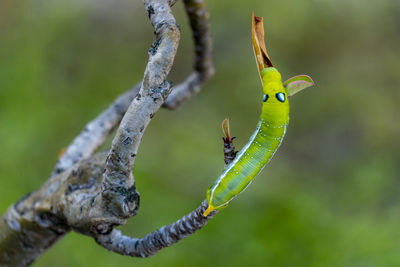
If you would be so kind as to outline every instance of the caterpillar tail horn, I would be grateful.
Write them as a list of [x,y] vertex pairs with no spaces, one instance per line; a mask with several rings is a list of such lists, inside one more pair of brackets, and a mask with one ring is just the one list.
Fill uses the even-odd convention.
[[207,217],[211,212],[215,210],[214,207],[213,207],[209,204],[207,209],[206,210],[203,214],[203,217]]

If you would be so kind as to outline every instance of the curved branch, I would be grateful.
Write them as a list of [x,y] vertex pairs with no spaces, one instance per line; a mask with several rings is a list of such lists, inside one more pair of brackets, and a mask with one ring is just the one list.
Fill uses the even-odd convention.
[[[185,81],[174,87],[172,92],[162,106],[170,109],[174,109],[180,105],[183,101],[189,98],[200,90],[200,85],[208,80],[214,73],[214,69],[212,61],[212,44],[208,20],[209,16],[204,3],[202,0],[195,1],[191,0],[185,0],[184,3],[192,29],[195,46],[195,58],[194,71],[189,75]],[[80,160],[90,157],[104,142],[114,128],[118,125],[134,98],[138,93],[142,84],[138,84],[120,96],[104,111],[95,119],[87,124],[83,131],[79,134],[67,148],[63,155],[59,159],[51,175],[52,176],[59,174]],[[157,40],[149,51],[152,53],[157,50]],[[147,6],[148,15],[153,12],[149,6]],[[169,1],[170,7],[177,1]]]
[[153,255],[160,250],[171,245],[192,234],[203,227],[218,211],[212,211],[206,218],[202,215],[205,211],[208,205],[206,199],[198,208],[174,223],[164,226],[140,239],[128,237],[124,235],[118,230],[113,230],[110,234],[97,236],[96,240],[100,245],[109,250],[123,255],[127,255],[135,257],[148,257]]
[[[145,129],[156,112],[170,93],[171,85],[166,79],[174,60],[180,38],[180,30],[170,9],[170,2],[165,0],[145,0],[145,6],[150,20],[155,30],[156,39],[149,51],[149,60],[147,65],[139,94],[132,102],[124,116],[113,140],[111,148],[106,161],[103,183],[105,189],[102,195],[105,201],[106,207],[115,215],[124,218],[131,217],[134,213],[133,207],[137,208],[137,203],[131,204],[130,197],[134,190],[134,179],[132,173],[132,169],[138,148]],[[125,198],[116,201],[116,195],[120,195],[122,191],[127,193]]]
[[[156,40],[149,52],[150,57],[142,83],[136,86],[116,99],[112,105],[87,125],[83,131],[73,141],[58,161],[50,179],[37,191],[23,198],[10,208],[0,219],[0,265],[24,266],[31,263],[70,230],[95,237],[97,241],[108,249],[123,254],[127,250],[129,255],[136,255],[142,257],[150,256],[162,248],[171,245],[204,226],[216,212],[205,218],[202,214],[207,206],[206,200],[194,211],[175,223],[165,226],[141,239],[132,239],[123,235],[113,227],[126,223],[125,219],[135,214],[139,204],[139,196],[134,185],[132,170],[135,156],[144,131],[150,120],[171,92],[171,84],[165,80],[172,66],[180,37],[180,32],[170,8],[177,0],[145,0],[145,7],[156,32]],[[173,108],[193,93],[199,85],[210,77],[214,72],[211,60],[211,46],[207,18],[204,3],[200,0],[186,0],[185,3],[194,34],[196,49],[195,71],[189,76],[185,82],[175,88],[176,92],[166,107]],[[114,128],[121,121],[120,125],[107,158],[103,153],[93,154],[104,142]]]
[[51,175],[52,176],[59,174],[80,160],[88,158],[106,141],[106,139],[112,131],[119,123],[132,101],[139,91],[140,87],[139,83],[121,95],[105,110],[96,118],[87,124],[84,129],[73,141],[59,159]]
[[189,75],[185,81],[173,88],[172,92],[163,105],[165,107],[169,109],[175,109],[184,101],[200,91],[200,86],[212,77],[215,71],[212,60],[212,40],[210,32],[209,17],[205,4],[203,0],[184,0],[185,7],[189,20],[192,29],[195,49],[195,53],[194,68],[193,72]]
[[[144,76],[142,87],[138,97],[133,102],[122,121],[116,136],[106,164],[105,179],[104,184],[106,188],[118,188],[135,185],[131,170],[141,137],[154,112],[149,114],[148,110],[157,110],[160,106],[153,100],[153,105],[147,105],[143,104],[149,95],[149,88],[157,86],[164,80],[170,69],[170,65],[162,62],[151,67],[152,61],[151,55],[157,58],[157,53],[160,53],[160,47],[164,40],[158,37],[150,51],[151,56]],[[125,236],[119,231],[114,229],[108,234],[101,234],[93,236],[97,242],[107,249],[125,255],[140,257],[149,257],[161,249],[169,246],[200,229],[218,212],[212,212],[208,217],[202,216],[208,205],[205,199],[198,208],[174,223],[163,227],[141,239]],[[192,28],[196,47],[195,70],[182,84],[178,85],[164,103],[164,106],[171,109],[176,107],[183,101],[198,91],[200,84],[213,75],[214,71],[211,58],[211,39],[209,34],[208,15],[203,1],[186,0],[184,1]],[[145,1],[146,8],[153,25],[157,31],[158,25],[163,25],[168,21],[171,25],[175,24],[173,20],[163,19],[158,15],[157,20],[153,20],[156,13],[155,4],[163,5],[161,1]],[[120,212],[120,216],[129,216],[129,213]],[[153,68],[162,65],[161,71]],[[115,196],[105,196],[110,199],[115,199]],[[169,91],[165,90],[166,97]]]

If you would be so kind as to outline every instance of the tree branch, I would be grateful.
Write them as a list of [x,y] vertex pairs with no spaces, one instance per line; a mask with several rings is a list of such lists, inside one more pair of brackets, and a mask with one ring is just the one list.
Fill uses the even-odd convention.
[[138,93],[140,88],[140,84],[137,84],[129,90],[121,95],[105,110],[96,118],[87,124],[82,132],[77,136],[58,160],[51,176],[59,174],[67,169],[74,164],[83,159],[89,158],[105,141],[114,128],[118,125],[129,106],[134,98]]
[[[183,101],[189,98],[200,90],[200,86],[210,78],[212,77],[215,71],[212,60],[212,41],[210,33],[209,20],[209,15],[206,9],[204,1],[200,0],[195,1],[191,0],[184,0],[185,7],[193,33],[194,44],[195,48],[195,56],[194,71],[187,77],[185,81],[174,87],[172,92],[162,106],[170,109],[174,109],[180,105]],[[134,98],[138,93],[141,88],[141,83],[134,86],[129,90],[117,98],[112,104],[95,119],[87,124],[84,129],[74,140],[59,159],[55,167],[51,176],[53,176],[62,172],[80,160],[88,158],[103,144],[108,136],[112,131],[120,122]],[[151,54],[157,50],[157,40],[150,50]],[[147,12],[149,17],[152,12],[150,8]],[[171,6],[177,1],[169,1]]]
[[208,205],[206,199],[198,208],[174,223],[164,226],[140,239],[128,237],[124,235],[119,231],[114,229],[110,234],[104,235],[99,235],[96,237],[96,241],[105,248],[109,250],[123,255],[127,255],[135,257],[148,257],[153,255],[160,250],[173,244],[200,229],[218,212],[213,210],[206,218],[202,215],[205,211]]
[[[94,237],[98,242],[110,250],[134,256],[150,256],[162,248],[171,245],[204,226],[216,212],[206,217],[201,216],[208,204],[205,200],[196,210],[174,223],[163,227],[140,240],[122,236],[114,227],[125,223],[126,219],[136,213],[139,205],[139,195],[135,187],[132,171],[135,156],[145,129],[153,116],[171,92],[171,83],[165,80],[172,66],[180,36],[180,32],[170,9],[176,0],[145,0],[145,7],[156,32],[156,40],[149,51],[149,59],[142,82],[115,100],[112,105],[87,125],[83,131],[77,136],[58,161],[50,179],[38,190],[26,196],[12,206],[0,219],[0,266],[25,266],[30,264],[65,234],[71,230]],[[203,1],[187,0],[185,3],[194,34],[196,49],[195,71],[176,90],[175,96],[171,98],[169,108],[175,107],[187,97],[186,91],[193,93],[193,89],[209,78],[214,72],[211,60],[211,44],[205,7]],[[120,121],[121,122],[109,152],[93,155]],[[134,251],[129,247],[135,242]],[[122,241],[124,248],[117,241]]]
[[[124,116],[113,140],[111,148],[106,161],[104,176],[103,180],[104,190],[102,194],[106,206],[113,214],[122,218],[126,218],[132,216],[136,210],[138,204],[130,202],[130,197],[136,193],[132,169],[139,145],[144,132],[151,119],[161,106],[164,101],[169,95],[171,88],[171,83],[165,80],[172,66],[180,38],[180,30],[172,14],[168,1],[164,0],[145,0],[145,6],[150,20],[155,30],[156,40],[149,51],[149,60],[147,65],[139,94],[132,102]],[[122,191],[127,192],[125,197],[120,197]]]
[[[208,205],[205,199],[198,208],[181,219],[176,222],[161,228],[141,239],[133,238],[124,235],[119,231],[114,229],[111,233],[103,235],[101,234],[95,236],[96,241],[105,248],[123,255],[127,255],[137,257],[148,257],[154,254],[161,249],[169,246],[200,229],[218,212],[214,211],[206,217],[202,216]],[[180,85],[175,88],[164,104],[166,108],[175,108],[184,100],[188,98],[195,93],[200,84],[208,79],[214,72],[211,57],[211,39],[209,35],[208,16],[203,1],[184,0],[191,24],[193,32],[196,48],[195,71]],[[150,16],[151,5],[146,5]],[[119,143],[127,137],[120,137]],[[117,185],[121,185],[121,180],[117,180]],[[127,177],[126,172],[120,177]],[[123,118],[121,125],[125,122]],[[137,145],[135,150],[131,150],[137,152]],[[125,169],[123,165],[121,169]],[[145,87],[145,82],[142,86]],[[144,81],[146,80],[146,75]]]
[[185,7],[189,20],[192,29],[195,49],[194,71],[189,75],[185,81],[173,88],[172,92],[163,105],[165,107],[169,109],[175,109],[184,101],[200,91],[200,86],[210,78],[212,77],[215,72],[212,59],[212,42],[209,24],[209,15],[203,0],[184,0]]
[[[184,2],[193,34],[195,49],[195,58],[194,71],[189,75],[185,81],[173,88],[172,92],[167,99],[163,106],[170,109],[176,108],[185,100],[189,98],[200,90],[200,85],[208,80],[214,73],[214,69],[212,61],[212,44],[208,20],[209,16],[203,1],[199,1],[185,0]],[[51,176],[53,176],[62,172],[80,160],[88,158],[103,144],[108,136],[121,120],[134,98],[138,93],[142,84],[138,84],[117,98],[110,106],[95,119],[86,125],[84,129],[67,148],[63,155],[59,159],[55,167]],[[150,52],[154,52],[156,48],[155,46],[151,48]],[[170,1],[171,6],[177,1]],[[153,45],[158,45],[156,41]]]
[[[94,208],[90,209],[95,205],[88,205],[88,203],[96,203],[94,200],[99,193],[101,188],[95,185],[101,184],[95,179],[99,180],[103,172],[105,158],[105,154],[100,154],[95,157],[83,161],[73,166],[62,173],[53,177],[45,182],[40,189],[26,196],[10,207],[7,211],[0,219],[0,266],[27,266],[43,253],[72,228],[77,229],[84,228],[83,225],[95,225],[97,218],[107,217],[107,215],[99,214],[99,209]],[[88,217],[88,212],[93,213]]]
[[224,157],[225,167],[227,167],[234,159],[235,158],[238,151],[235,151],[235,148],[233,144],[233,139],[235,139],[235,137],[231,137],[230,133],[229,118],[226,118],[222,123],[222,129],[224,133],[225,137],[222,138],[224,143]]

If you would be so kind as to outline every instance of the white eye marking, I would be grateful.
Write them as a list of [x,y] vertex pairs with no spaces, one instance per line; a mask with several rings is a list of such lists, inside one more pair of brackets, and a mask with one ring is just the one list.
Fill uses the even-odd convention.
[[276,94],[276,98],[281,102],[283,103],[283,101],[284,103],[286,98],[284,93],[280,92]]

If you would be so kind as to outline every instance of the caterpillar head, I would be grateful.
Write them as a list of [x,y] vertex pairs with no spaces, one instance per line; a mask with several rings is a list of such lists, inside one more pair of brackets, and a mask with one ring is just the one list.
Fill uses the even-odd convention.
[[287,91],[285,87],[283,86],[280,73],[278,72],[276,68],[272,67],[268,67],[263,69],[261,73],[263,82],[263,102],[266,103],[273,103],[277,104],[282,103],[282,104],[287,102]]

